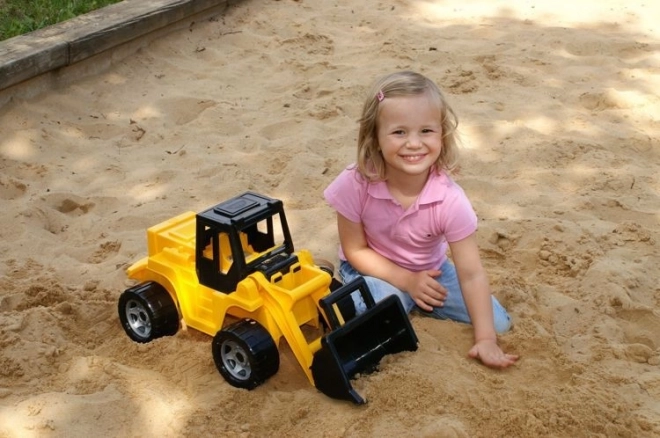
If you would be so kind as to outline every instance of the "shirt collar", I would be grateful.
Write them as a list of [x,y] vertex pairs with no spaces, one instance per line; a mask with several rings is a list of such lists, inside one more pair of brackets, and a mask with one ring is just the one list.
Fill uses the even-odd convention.
[[[417,204],[421,205],[434,203],[443,201],[446,195],[447,189],[451,185],[451,180],[444,170],[437,172],[434,167],[430,173],[426,183],[419,196]],[[368,194],[372,197],[378,199],[383,199],[394,200],[388,189],[385,181],[378,181],[368,184]]]

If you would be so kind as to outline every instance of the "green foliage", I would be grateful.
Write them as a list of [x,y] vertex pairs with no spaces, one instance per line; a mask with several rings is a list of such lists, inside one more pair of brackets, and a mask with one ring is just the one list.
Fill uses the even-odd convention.
[[0,0],[0,41],[37,30],[75,17],[111,4],[117,3],[122,0]]

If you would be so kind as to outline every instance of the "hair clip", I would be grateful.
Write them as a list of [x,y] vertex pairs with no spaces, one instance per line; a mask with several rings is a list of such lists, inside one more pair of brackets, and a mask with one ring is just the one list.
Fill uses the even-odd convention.
[[376,96],[377,100],[380,102],[382,102],[383,101],[385,97],[383,91],[381,90],[380,89]]

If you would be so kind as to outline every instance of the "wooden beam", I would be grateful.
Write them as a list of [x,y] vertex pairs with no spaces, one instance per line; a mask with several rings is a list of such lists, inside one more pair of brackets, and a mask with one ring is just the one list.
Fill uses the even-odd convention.
[[48,72],[83,60],[177,22],[185,18],[226,3],[228,0],[126,0],[46,28],[0,42],[0,90]]

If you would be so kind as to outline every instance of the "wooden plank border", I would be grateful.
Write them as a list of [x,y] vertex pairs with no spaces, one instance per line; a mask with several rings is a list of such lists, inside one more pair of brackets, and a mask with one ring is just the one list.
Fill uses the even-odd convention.
[[126,0],[43,29],[0,42],[0,91],[24,81],[56,69],[76,63],[172,24],[185,18],[202,12],[208,9],[226,4],[228,0]]

